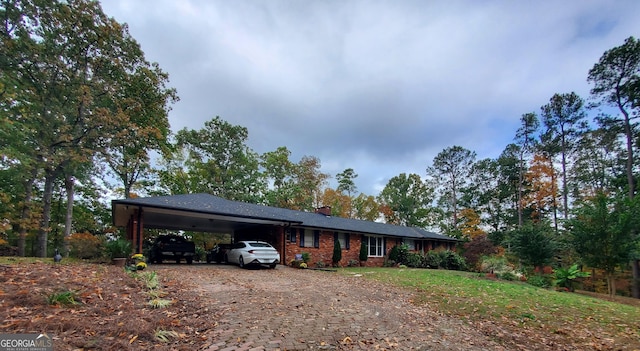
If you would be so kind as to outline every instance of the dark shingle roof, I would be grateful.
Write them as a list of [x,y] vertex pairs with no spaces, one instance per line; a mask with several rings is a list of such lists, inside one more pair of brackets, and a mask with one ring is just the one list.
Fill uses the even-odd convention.
[[113,200],[113,206],[122,205],[144,206],[149,207],[193,212],[216,215],[223,215],[251,219],[271,220],[291,223],[296,226],[336,231],[355,232],[374,235],[382,235],[420,239],[426,239],[450,241],[457,241],[456,239],[419,228],[394,225],[376,222],[329,216],[317,213],[306,212],[247,203],[229,200],[208,194],[185,194],[180,195],[152,197],[118,200]]

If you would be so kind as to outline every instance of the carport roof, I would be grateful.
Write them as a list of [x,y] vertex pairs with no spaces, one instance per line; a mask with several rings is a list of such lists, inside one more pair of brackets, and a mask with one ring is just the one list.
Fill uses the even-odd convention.
[[235,230],[254,226],[267,224],[361,233],[371,235],[381,235],[419,239],[426,239],[448,241],[456,241],[456,239],[419,228],[400,226],[376,222],[328,216],[322,214],[292,210],[229,200],[208,194],[185,194],[180,195],[114,200],[112,202],[113,223],[117,226],[126,226],[128,220],[136,209],[142,209],[144,216],[144,226],[148,228],[187,230],[207,232],[222,232],[231,233]]

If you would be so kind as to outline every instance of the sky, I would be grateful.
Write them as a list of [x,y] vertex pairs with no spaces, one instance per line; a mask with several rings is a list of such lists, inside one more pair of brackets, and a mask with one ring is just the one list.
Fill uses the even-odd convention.
[[[180,101],[173,105],[169,117],[172,130],[203,128],[205,122],[217,116],[230,123],[248,128],[247,145],[260,155],[284,145],[292,152],[291,161],[298,162],[304,155],[320,158],[323,171],[332,177],[350,167],[359,175],[355,180],[358,192],[376,196],[394,175],[414,173],[424,177],[436,154],[455,144],[476,152],[478,159],[497,157],[512,140],[523,113],[536,112],[555,94],[574,92],[589,101],[588,71],[608,49],[621,45],[627,37],[640,37],[640,1],[584,0],[551,1],[472,0],[408,1],[345,1],[149,0],[102,0],[104,13],[129,26],[130,33],[140,44],[148,61],[155,62],[170,76],[170,86],[176,88]],[[334,177],[328,185],[336,186]]]

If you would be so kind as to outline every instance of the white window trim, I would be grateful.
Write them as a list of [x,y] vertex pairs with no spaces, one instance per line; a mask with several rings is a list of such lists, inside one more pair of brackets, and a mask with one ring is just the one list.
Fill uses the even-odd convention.
[[[380,236],[368,236],[368,257],[384,257],[385,252],[383,252],[384,250],[384,237]],[[371,255],[371,250],[372,246],[371,245],[372,239],[376,239],[376,255]]]

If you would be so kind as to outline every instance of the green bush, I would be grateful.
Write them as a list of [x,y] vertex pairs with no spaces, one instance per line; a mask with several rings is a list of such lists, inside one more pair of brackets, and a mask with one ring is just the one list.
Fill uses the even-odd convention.
[[397,263],[398,259],[398,249],[399,249],[398,245],[394,245],[389,252],[388,257],[389,260],[396,261]]
[[127,258],[131,255],[132,251],[132,245],[130,241],[123,239],[119,239],[115,240],[111,240],[106,243],[105,248],[107,255],[111,258]]
[[199,246],[196,246],[195,249],[195,255],[193,256],[193,260],[196,261],[204,261],[206,257],[206,251],[203,247]]
[[342,251],[341,246],[339,240],[334,240],[334,245],[332,258],[332,262],[334,266],[338,266],[342,258]]
[[407,256],[406,261],[404,264],[409,267],[416,268],[427,268],[424,263],[424,257],[422,254],[418,253],[410,252]]
[[570,291],[574,291],[575,287],[574,286],[575,279],[582,277],[589,277],[591,273],[587,272],[583,272],[579,269],[577,263],[568,268],[559,268],[554,271],[555,279],[554,284],[561,287],[568,289]]
[[442,264],[442,258],[438,252],[439,251],[431,250],[426,253],[424,260],[424,266],[425,268],[429,268],[436,269],[441,268]]
[[518,278],[513,272],[507,271],[505,272],[496,274],[496,276],[497,278],[502,280],[513,281],[518,280]]
[[302,255],[302,259],[304,263],[308,263],[310,261],[310,257],[311,257],[310,253],[307,252],[303,252]]
[[464,258],[454,251],[448,250],[444,250],[442,251],[437,251],[441,257],[441,268],[452,270],[466,270],[466,263]]
[[439,269],[458,270],[466,270],[466,263],[463,257],[453,251],[449,250],[433,250],[428,252],[425,257],[425,266],[429,268]]
[[551,278],[550,276],[542,275],[532,275],[528,277],[527,282],[529,284],[536,287],[545,288],[545,289],[551,287],[552,283]]
[[362,261],[367,261],[368,257],[368,249],[367,244],[364,237],[361,240],[361,242],[359,254],[359,260]]

